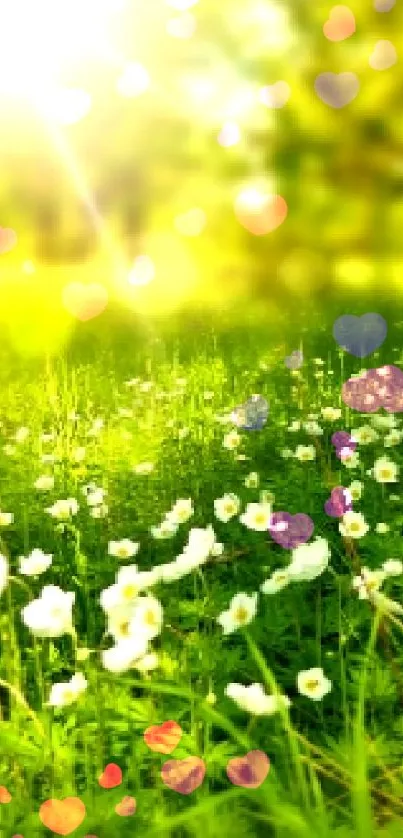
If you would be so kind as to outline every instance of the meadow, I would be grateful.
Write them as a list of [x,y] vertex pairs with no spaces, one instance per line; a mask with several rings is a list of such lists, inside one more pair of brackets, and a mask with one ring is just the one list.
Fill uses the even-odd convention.
[[[400,835],[403,813],[401,764],[403,683],[400,604],[402,595],[401,530],[403,519],[399,481],[402,432],[400,414],[361,414],[343,405],[340,385],[361,368],[401,362],[401,324],[393,307],[381,311],[389,323],[388,337],[378,351],[362,361],[339,349],[332,335],[332,322],[340,313],[378,310],[361,301],[358,307],[306,310],[268,325],[263,310],[236,319],[230,311],[219,317],[187,313],[166,323],[143,321],[96,341],[96,324],[81,324],[69,349],[57,357],[24,362],[3,344],[0,468],[1,578],[1,640],[0,809],[2,837],[50,835],[37,814],[45,800],[79,797],[87,813],[73,835],[238,836],[336,836],[340,838]],[[314,524],[309,555],[283,548],[268,534],[267,511],[308,514]],[[207,767],[203,783],[189,795],[181,794],[164,785],[160,771],[166,760],[200,757]],[[257,789],[232,784],[225,770],[229,761],[253,750],[261,750],[270,758],[270,773]],[[268,422],[259,430],[241,430],[230,419],[231,411],[253,394],[260,394],[269,402]],[[341,519],[327,515],[324,506],[334,486],[351,487],[354,513],[361,513],[358,530],[340,531]],[[170,757],[152,750],[143,738],[146,728],[173,719],[183,732]],[[350,462],[338,459],[330,438],[337,431],[357,432],[358,446]],[[109,790],[100,786],[99,777],[110,762],[122,768],[122,784]],[[293,372],[283,360],[294,349],[303,349],[303,366]],[[115,812],[124,797],[136,799],[135,814]],[[386,458],[390,465],[389,477],[375,465]],[[262,685],[246,693],[242,687]]]

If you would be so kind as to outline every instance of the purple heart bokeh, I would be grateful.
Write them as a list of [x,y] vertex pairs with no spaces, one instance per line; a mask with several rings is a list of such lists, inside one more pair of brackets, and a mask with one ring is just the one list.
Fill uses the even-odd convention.
[[352,510],[352,499],[351,492],[343,487],[336,487],[332,490],[330,498],[326,502],[324,506],[325,511],[329,516],[337,518],[342,516],[347,512]]
[[294,549],[298,546],[307,542],[313,533],[314,527],[312,519],[307,515],[303,513],[298,513],[293,516],[289,512],[281,511],[272,514],[269,529],[269,533],[275,542],[285,549]]
[[356,450],[357,442],[346,432],[340,431],[333,434],[331,440],[336,449],[335,453],[337,457],[341,460],[345,459]]
[[355,410],[366,413],[374,413],[382,406],[388,413],[403,412],[403,370],[393,365],[387,365],[383,367],[366,370],[360,375],[349,379],[342,385],[342,398],[344,403]]
[[388,328],[385,320],[381,315],[374,313],[367,313],[361,317],[357,317],[353,315],[346,315],[342,316],[335,321],[333,328],[333,335],[339,346],[356,357],[363,358],[369,355],[383,343],[386,337]]

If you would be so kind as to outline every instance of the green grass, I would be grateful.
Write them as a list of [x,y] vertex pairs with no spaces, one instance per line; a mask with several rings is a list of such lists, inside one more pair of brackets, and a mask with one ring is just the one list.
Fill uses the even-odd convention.
[[[63,357],[23,362],[4,348],[1,376],[0,509],[14,513],[14,523],[2,531],[2,549],[10,557],[10,581],[0,600],[1,661],[0,783],[13,795],[10,804],[0,804],[0,832],[6,838],[20,832],[26,838],[50,834],[39,823],[38,808],[48,797],[80,796],[88,815],[74,835],[120,836],[141,835],[215,838],[222,835],[363,838],[401,835],[403,814],[401,765],[403,752],[401,631],[399,623],[378,615],[350,589],[354,570],[335,520],[322,510],[329,493],[329,472],[335,484],[347,486],[355,478],[364,482],[363,498],[353,506],[363,512],[371,530],[357,545],[358,562],[377,569],[385,559],[401,557],[402,504],[389,498],[400,493],[400,483],[382,487],[366,472],[383,452],[402,467],[401,444],[384,450],[382,432],[372,444],[360,447],[360,466],[351,472],[335,458],[330,441],[333,431],[368,424],[369,418],[348,410],[341,402],[341,382],[360,367],[400,362],[398,313],[383,312],[389,321],[389,335],[380,351],[362,362],[339,352],[332,336],[333,312],[308,313],[269,326],[255,311],[235,324],[228,313],[214,319],[190,314],[181,322],[128,325],[98,333],[95,323],[82,330]],[[113,583],[119,566],[135,562],[144,570],[173,559],[183,549],[189,528],[212,524],[226,554],[182,579],[153,588],[165,611],[162,632],[150,645],[159,653],[160,667],[147,678],[132,669],[116,676],[102,669],[99,651],[111,645],[99,599],[101,590]],[[314,536],[325,536],[331,549],[330,569],[313,581],[294,583],[273,596],[260,595],[256,617],[247,629],[224,637],[217,618],[237,591],[256,592],[272,570],[288,564],[289,554],[263,533],[247,530],[236,517],[226,525],[214,518],[214,499],[233,491],[244,504],[258,500],[261,489],[275,494],[274,509],[309,513],[315,524]],[[85,662],[76,663],[73,638],[35,639],[21,621],[21,608],[38,595],[45,583],[77,593],[73,613],[78,646],[94,650]],[[227,428],[214,419],[257,391],[270,401],[269,420],[262,432],[242,433],[243,462],[221,445]],[[277,688],[291,697],[291,710],[269,717],[250,716],[223,694],[228,682],[244,683],[261,682],[269,693]],[[326,406],[342,407],[342,418],[333,424],[318,420],[324,430],[316,461],[305,463],[282,458],[281,450],[312,442],[304,430],[289,433],[288,424]],[[200,755],[208,767],[202,787],[186,798],[164,787],[159,772],[166,759]],[[262,787],[252,791],[230,785],[225,770],[228,760],[253,748],[267,752],[272,767]],[[142,739],[145,728],[174,718],[185,732],[171,758],[150,751]],[[157,541],[149,533],[179,497],[193,499],[195,514],[171,540]],[[77,704],[57,710],[45,706],[52,683],[69,679],[76,670],[85,674],[89,687]],[[298,694],[295,683],[298,671],[322,665],[333,690],[317,703]],[[37,546],[53,555],[53,565],[38,579],[19,575],[17,559]],[[76,497],[81,505],[73,527],[61,533],[44,508],[64,497]],[[91,519],[81,487],[92,481],[107,490],[108,516]],[[138,556],[123,563],[107,554],[108,541],[127,537],[142,544]],[[100,788],[97,779],[107,762],[117,762],[123,770],[123,785],[108,792]],[[302,339],[305,359],[300,376],[290,376],[283,359]],[[138,801],[134,817],[118,818],[113,809],[126,793]],[[36,491],[32,484],[41,473],[54,473],[56,486],[49,492]],[[398,576],[384,589],[399,602],[402,597],[402,579]],[[134,474],[133,465],[152,460],[156,469],[147,477]],[[260,473],[260,487],[247,490],[243,481],[251,470]],[[154,383],[148,393],[124,383],[134,377]],[[105,420],[100,436],[87,436],[97,415]],[[26,442],[11,443],[17,428],[30,427]],[[74,463],[71,454],[78,445],[87,448],[84,462]],[[40,462],[45,449],[57,456],[55,464]],[[378,521],[390,525],[388,534],[375,533]],[[42,442],[42,433],[54,431],[54,442]],[[380,309],[362,304],[353,313]],[[213,706],[205,700],[211,690],[217,697]],[[121,417],[119,408],[133,411],[131,417]],[[3,446],[16,445],[12,455]]]

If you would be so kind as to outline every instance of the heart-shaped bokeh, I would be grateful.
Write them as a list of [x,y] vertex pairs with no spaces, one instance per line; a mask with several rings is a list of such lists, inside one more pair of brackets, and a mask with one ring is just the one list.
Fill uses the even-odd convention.
[[228,763],[226,769],[228,777],[232,784],[246,788],[257,788],[263,783],[267,776],[270,768],[270,763],[269,759],[265,753],[259,750],[254,750],[249,752],[244,756],[231,759]]
[[129,796],[125,796],[115,807],[115,812],[120,816],[130,816],[134,815],[136,811],[137,805],[135,798]]
[[155,725],[148,728],[144,733],[144,739],[148,747],[153,751],[164,754],[170,754],[177,746],[182,736],[183,731],[179,725],[174,720],[170,720],[159,725]]
[[11,802],[12,798],[11,794],[5,786],[0,786],[0,804],[7,804]]
[[341,41],[350,37],[356,30],[356,26],[354,14],[347,6],[341,5],[337,5],[331,9],[328,20],[324,23],[323,30],[325,37],[332,41]]
[[42,804],[39,811],[39,817],[45,827],[59,835],[67,835],[74,831],[83,821],[86,814],[86,807],[78,797],[68,797],[63,800],[50,799]]
[[248,231],[254,235],[259,236],[265,235],[277,229],[286,219],[288,212],[287,204],[285,200],[282,196],[270,194],[265,194],[256,190],[244,190],[237,198],[235,202],[235,212],[239,221]]
[[100,776],[98,780],[100,786],[105,789],[109,789],[114,788],[118,786],[122,783],[122,772],[120,768],[117,764],[111,763],[105,767],[103,772]]
[[173,759],[168,761],[162,766],[161,775],[164,784],[171,789],[181,794],[186,795],[190,794],[201,785],[204,779],[206,768],[204,761],[197,757],[189,757],[182,760],[177,760]]
[[396,4],[396,0],[374,0],[374,7],[377,12],[385,13],[390,11],[395,5]]
[[336,320],[333,326],[333,334],[334,338],[340,347],[356,357],[363,358],[369,355],[382,345],[387,335],[387,324],[384,318],[380,315],[376,313],[367,313],[359,317],[352,315],[343,315]]
[[311,518],[307,515],[303,513],[298,513],[294,515],[284,511],[280,511],[272,514],[270,521],[269,533],[273,540],[285,549],[294,549],[300,545],[306,543],[312,535],[314,528],[314,524]]
[[364,413],[374,413],[382,406],[388,413],[403,412],[403,371],[392,364],[384,367],[366,370],[358,376],[350,378],[342,385],[342,400],[347,406]]
[[336,487],[332,490],[330,498],[325,503],[324,508],[327,515],[337,518],[342,517],[347,512],[352,510],[352,499],[351,492],[343,487]]
[[10,251],[16,245],[17,241],[17,236],[14,230],[10,228],[0,228],[0,254],[4,254]]
[[372,69],[379,71],[381,71],[389,69],[397,63],[397,52],[393,43],[388,40],[379,40],[376,44],[369,58],[369,64]]
[[335,453],[339,460],[343,460],[347,459],[356,450],[357,444],[356,440],[354,440],[348,432],[338,431],[333,434],[331,440],[335,448]]
[[303,362],[303,353],[299,350],[294,350],[290,355],[285,358],[285,364],[289,369],[293,370],[298,369],[302,366]]
[[91,283],[87,285],[79,282],[72,282],[63,288],[62,298],[64,306],[68,312],[77,318],[82,321],[86,321],[99,315],[106,307],[108,300],[108,294],[105,287],[97,283]]
[[330,72],[319,74],[314,82],[315,90],[319,98],[326,104],[336,109],[339,109],[349,104],[358,94],[360,87],[359,79],[353,72],[345,72],[338,74]]
[[287,82],[283,81],[278,81],[273,84],[262,88],[259,95],[260,101],[269,108],[278,109],[282,108],[289,100],[291,93],[291,89]]
[[231,413],[231,420],[236,426],[246,430],[261,430],[267,422],[269,411],[269,404],[262,396],[255,394],[250,397],[245,403],[237,406]]

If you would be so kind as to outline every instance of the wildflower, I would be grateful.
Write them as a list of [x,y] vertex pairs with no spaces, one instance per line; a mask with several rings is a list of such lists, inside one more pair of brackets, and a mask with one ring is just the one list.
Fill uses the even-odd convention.
[[108,513],[109,509],[107,505],[105,504],[101,504],[103,505],[90,507],[90,513],[91,517],[98,519],[106,517]]
[[396,419],[393,413],[385,416],[378,414],[374,414],[371,418],[371,422],[373,426],[379,429],[384,429],[389,430],[394,428],[396,424]]
[[143,462],[134,466],[133,470],[134,470],[135,474],[140,475],[147,475],[151,473],[154,469],[154,464],[150,462]]
[[355,501],[359,500],[361,497],[363,484],[359,481],[353,481],[348,488],[350,492],[352,500]]
[[326,407],[321,409],[322,416],[325,421],[336,421],[341,418],[342,413],[341,409],[330,407]]
[[403,564],[400,560],[394,559],[389,559],[384,562],[382,568],[384,572],[387,576],[397,576],[403,574]]
[[301,426],[301,422],[297,420],[294,420],[288,428],[288,431],[291,432],[296,432],[300,430]]
[[312,436],[318,436],[323,434],[323,430],[320,426],[316,421],[311,421],[304,423],[304,429],[306,433]]
[[378,522],[375,527],[375,531],[379,534],[384,534],[388,532],[389,532],[390,528],[386,523]]
[[110,541],[108,545],[108,554],[112,556],[116,557],[120,559],[125,559],[130,558],[137,554],[140,546],[139,542],[134,542],[128,539],[123,539],[119,541]]
[[173,507],[171,511],[167,514],[166,518],[169,522],[177,525],[185,523],[191,518],[194,513],[194,510],[192,501],[189,497],[188,499],[181,499],[176,502]]
[[257,683],[246,686],[236,683],[229,683],[225,690],[225,694],[237,703],[240,708],[254,715],[271,715],[280,711],[282,707],[287,708],[291,703],[288,697],[284,695],[267,695],[262,685]]
[[0,527],[4,527],[8,526],[13,523],[14,519],[14,514],[12,513],[4,512],[0,511]]
[[159,666],[159,659],[157,653],[149,653],[134,662],[133,666],[139,671],[144,674],[146,674],[151,671],[155,669]]
[[250,489],[253,488],[257,488],[259,485],[259,476],[257,472],[252,472],[246,476],[244,483],[245,487]]
[[178,525],[166,519],[157,527],[151,527],[150,531],[152,535],[155,539],[165,539],[170,538],[175,535],[178,529]]
[[83,675],[79,673],[77,673],[67,682],[53,684],[51,690],[49,699],[47,704],[51,706],[60,707],[72,704],[87,689],[87,682]]
[[24,623],[31,631],[35,635],[41,637],[58,637],[64,634],[72,632],[72,608],[76,594],[62,591],[58,586],[50,585],[44,587],[38,599],[32,601],[22,609],[22,619]]
[[47,512],[53,517],[58,520],[65,521],[70,519],[70,517],[76,514],[79,508],[77,501],[73,498],[69,498],[67,499],[57,500],[53,505],[45,510]]
[[353,440],[357,442],[361,445],[367,445],[375,441],[378,437],[378,435],[374,429],[369,425],[364,425],[351,431],[351,436]]
[[346,467],[350,469],[356,468],[360,465],[360,461],[358,452],[354,451],[350,448],[346,448],[341,450],[341,460]]
[[236,430],[233,430],[224,436],[223,443],[223,447],[230,450],[235,450],[241,443],[242,439],[240,435]]
[[146,635],[139,634],[135,637],[130,637],[119,640],[115,645],[109,649],[102,651],[101,655],[102,663],[105,669],[114,673],[120,673],[128,670],[140,659],[144,658],[147,652],[148,646],[148,639]]
[[300,694],[310,698],[315,701],[319,701],[332,689],[332,682],[325,676],[322,668],[311,668],[311,669],[300,672],[297,677],[297,688]]
[[134,613],[129,628],[129,635],[145,634],[150,639],[156,637],[161,631],[163,616],[163,610],[159,600],[151,596],[145,596],[138,599],[134,608]]
[[288,585],[291,580],[291,576],[287,569],[282,570],[277,570],[272,573],[271,577],[264,582],[261,586],[262,592],[266,594],[274,594],[281,590]]
[[54,488],[54,477],[50,475],[42,475],[38,477],[34,484],[34,488],[45,491],[50,490]]
[[189,533],[188,539],[188,543],[184,549],[184,553],[188,558],[195,557],[199,563],[203,563],[210,555],[216,541],[214,531],[211,525],[205,528],[192,528]]
[[29,576],[36,576],[46,571],[52,563],[53,555],[51,554],[46,554],[40,549],[34,549],[27,557],[21,556],[19,559],[20,564],[19,571],[21,574]]
[[234,494],[229,493],[214,501],[214,510],[217,518],[224,523],[226,523],[238,513],[240,509],[240,499]]
[[390,447],[394,446],[398,444],[402,441],[402,433],[396,429],[392,429],[384,438],[384,447]]
[[257,594],[248,595],[244,593],[238,593],[231,600],[228,610],[220,614],[216,621],[223,627],[224,634],[228,634],[250,623],[256,614],[257,604]]
[[369,531],[369,526],[366,522],[364,517],[361,513],[350,511],[343,516],[342,520],[339,524],[339,531],[344,537],[358,539],[363,537]]
[[101,506],[104,502],[104,498],[107,492],[101,488],[95,487],[90,489],[91,490],[86,493],[86,497],[88,506],[93,507]]
[[358,593],[359,599],[372,599],[374,594],[379,590],[383,583],[385,578],[385,574],[384,569],[373,571],[366,567],[362,567],[361,574],[353,578],[352,586]]
[[252,503],[247,504],[245,512],[240,517],[240,522],[245,525],[248,529],[263,532],[268,530],[272,513],[272,508],[270,504]]
[[299,461],[304,462],[310,461],[314,460],[316,456],[316,452],[314,446],[308,446],[298,445],[295,452],[295,456]]
[[330,556],[330,552],[327,540],[321,537],[317,537],[313,542],[306,544],[301,544],[292,551],[291,558],[291,562],[287,569],[288,573],[291,577],[292,581],[310,581],[322,574],[328,566]]
[[397,482],[397,477],[399,469],[397,464],[385,457],[381,457],[374,462],[373,475],[375,480],[380,483],[384,483]]

